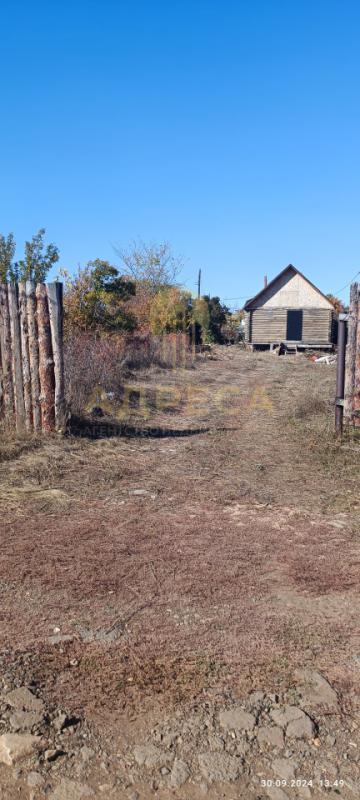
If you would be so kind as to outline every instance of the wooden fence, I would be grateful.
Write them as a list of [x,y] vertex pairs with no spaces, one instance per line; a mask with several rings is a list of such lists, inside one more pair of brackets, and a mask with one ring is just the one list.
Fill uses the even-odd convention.
[[29,281],[25,283],[0,284],[0,416],[8,427],[15,427],[18,432],[41,432],[48,433],[54,430],[63,431],[65,423],[65,402],[63,348],[63,319],[62,284],[57,282],[49,284],[39,284]]
[[360,314],[359,287],[358,283],[352,283],[350,290],[350,299],[349,312],[347,322],[347,346],[346,351],[345,374],[344,413],[345,422],[360,425]]

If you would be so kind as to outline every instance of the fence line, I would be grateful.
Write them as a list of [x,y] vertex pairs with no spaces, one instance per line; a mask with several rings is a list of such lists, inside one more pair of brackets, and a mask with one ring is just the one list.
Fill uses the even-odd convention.
[[15,427],[18,432],[40,432],[48,433],[54,430],[63,431],[65,424],[65,400],[63,346],[63,300],[62,283],[36,284],[30,280],[25,283],[0,284],[0,415],[8,427]]
[[349,312],[347,316],[347,339],[345,373],[344,410],[345,422],[360,425],[360,316],[359,283],[352,283],[350,289],[350,297]]

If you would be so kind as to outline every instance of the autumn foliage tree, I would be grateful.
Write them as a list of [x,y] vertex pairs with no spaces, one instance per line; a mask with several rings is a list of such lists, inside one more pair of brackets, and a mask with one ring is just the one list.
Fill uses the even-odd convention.
[[157,334],[170,333],[178,331],[186,332],[188,328],[191,316],[191,294],[182,290],[177,287],[171,286],[158,292],[153,299],[150,311],[150,328],[152,333]]
[[129,331],[136,329],[136,319],[127,307],[127,302],[135,293],[134,283],[120,275],[117,269],[107,261],[97,259],[89,262],[84,268],[79,268],[74,278],[63,270],[62,275],[65,279],[64,305],[65,317],[65,323],[68,330],[75,329],[86,331],[102,331],[106,332]]
[[333,305],[337,313],[343,313],[345,309],[345,307],[342,301],[338,298],[330,293],[326,295],[328,296],[327,297]]

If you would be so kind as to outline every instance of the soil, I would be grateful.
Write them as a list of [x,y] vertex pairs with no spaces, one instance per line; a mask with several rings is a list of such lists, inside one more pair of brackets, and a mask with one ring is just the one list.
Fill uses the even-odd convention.
[[[0,448],[1,543],[0,556],[1,629],[0,679],[1,683],[0,756],[2,736],[15,729],[8,695],[15,687],[27,687],[44,702],[42,717],[30,729],[42,739],[37,752],[11,766],[0,763],[0,784],[4,797],[72,799],[85,796],[142,800],[149,798],[214,798],[359,797],[360,780],[359,513],[359,445],[352,435],[339,444],[333,434],[335,368],[298,356],[256,354],[232,347],[216,348],[187,369],[152,371],[129,380],[118,397],[105,398],[101,417],[101,391],[95,414],[73,422],[73,435],[38,440],[4,441]],[[274,714],[296,707],[307,718],[275,725]],[[253,727],[244,728],[244,712],[254,718]],[[61,729],[56,721],[63,712],[67,720]]]

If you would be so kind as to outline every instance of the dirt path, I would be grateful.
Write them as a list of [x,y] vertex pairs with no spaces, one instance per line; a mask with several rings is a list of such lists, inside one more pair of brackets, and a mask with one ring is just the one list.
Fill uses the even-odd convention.
[[[359,615],[359,454],[354,443],[335,444],[332,435],[333,368],[315,366],[302,357],[285,358],[220,348],[215,359],[205,360],[194,369],[145,376],[123,413],[133,433],[125,438],[51,440],[41,445],[14,448],[0,468],[3,531],[0,564],[2,675],[4,694],[19,685],[29,687],[44,700],[46,713],[35,727],[48,749],[64,751],[49,761],[43,754],[19,768],[0,767],[6,797],[28,796],[76,799],[91,789],[97,798],[215,798],[358,797],[360,782],[360,747],[358,695],[360,670]],[[59,711],[66,710],[69,719],[58,733],[52,723]],[[10,705],[3,699],[3,731],[10,729]],[[39,774],[39,787],[27,787],[29,768]],[[106,418],[97,423],[105,434]],[[152,436],[135,435],[144,429]],[[158,435],[171,428],[172,436]]]

